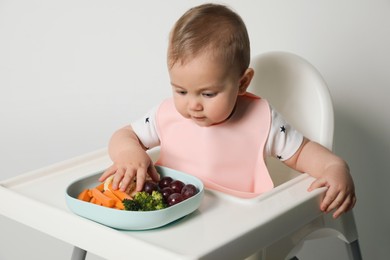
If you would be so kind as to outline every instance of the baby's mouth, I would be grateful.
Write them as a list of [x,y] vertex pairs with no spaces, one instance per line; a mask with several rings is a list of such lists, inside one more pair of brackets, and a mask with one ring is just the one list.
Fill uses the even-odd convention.
[[197,120],[203,120],[207,118],[203,116],[202,116],[192,116],[192,119]]

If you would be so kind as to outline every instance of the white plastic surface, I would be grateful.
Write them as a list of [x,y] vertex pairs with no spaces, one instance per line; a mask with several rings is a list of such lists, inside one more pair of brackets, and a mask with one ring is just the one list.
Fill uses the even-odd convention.
[[[286,52],[269,52],[255,56],[252,60],[251,65],[255,72],[254,76],[248,91],[267,99],[274,108],[291,124],[308,138],[321,144],[331,150],[333,145],[334,119],[333,107],[331,97],[326,83],[316,68],[304,59],[294,54]],[[299,175],[299,174],[273,158],[268,158],[268,164],[275,186],[283,183]]]
[[251,66],[255,71],[255,75],[248,90],[258,95],[267,99],[274,108],[278,111],[295,127],[306,136],[320,143],[329,149],[332,149],[334,125],[334,115],[331,97],[326,83],[315,67],[302,58],[294,54],[285,52],[270,52],[256,56],[252,59]]
[[[119,231],[88,220],[73,214],[66,206],[64,192],[67,186],[75,180],[94,172],[100,171],[111,164],[105,149],[69,161],[36,171],[2,182],[0,186],[0,214],[1,214],[107,259],[128,259],[129,247],[133,258],[141,259],[145,258],[172,259],[236,259],[243,258],[270,244],[274,241],[321,214],[318,205],[323,189],[309,193],[305,190],[314,179],[304,174],[293,180],[278,187],[262,196],[258,201],[249,203],[213,192],[206,190],[204,198],[198,210],[180,220],[165,227],[146,231]],[[24,205],[16,208],[15,205]]]
[[[321,144],[331,150],[333,146],[334,116],[332,100],[326,83],[315,67],[307,61],[295,54],[284,52],[269,52],[254,57],[251,64],[255,71],[255,75],[250,87],[250,91],[269,100],[273,107],[278,111],[296,128],[308,138]],[[263,250],[262,255],[264,259],[289,259],[293,257],[305,239],[309,239],[314,236],[323,237],[335,234],[350,246],[351,252],[351,259],[360,259],[359,247],[353,246],[357,244],[357,232],[352,212],[345,213],[337,220],[332,219],[330,214],[326,215],[323,214],[301,226],[297,226],[296,230],[287,236],[280,238],[271,245]],[[270,159],[267,164],[276,185],[287,181],[298,174],[276,160]]]

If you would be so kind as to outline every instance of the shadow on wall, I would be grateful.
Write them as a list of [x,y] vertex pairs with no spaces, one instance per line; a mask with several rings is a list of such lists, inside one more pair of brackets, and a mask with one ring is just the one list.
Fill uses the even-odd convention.
[[389,140],[381,140],[375,133],[376,127],[364,125],[367,121],[365,120],[356,120],[356,116],[349,115],[335,107],[335,126],[334,147],[335,153],[341,156],[348,162],[354,179],[357,196],[357,202],[354,211],[362,253],[364,259],[380,259],[379,257],[385,255],[390,255],[390,220],[390,209],[388,201],[390,197],[390,168],[389,163],[390,147]]

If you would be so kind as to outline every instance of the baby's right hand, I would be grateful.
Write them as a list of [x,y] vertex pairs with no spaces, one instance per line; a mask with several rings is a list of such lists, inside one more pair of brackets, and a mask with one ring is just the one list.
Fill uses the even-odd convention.
[[118,188],[122,191],[126,191],[130,184],[136,179],[136,191],[142,191],[145,180],[147,173],[156,183],[159,179],[159,174],[155,168],[153,163],[149,156],[148,156],[145,151],[143,155],[134,156],[135,154],[130,155],[132,156],[124,156],[125,160],[119,160],[116,162],[103,173],[99,179],[102,182],[106,180],[109,176],[114,175],[112,186],[113,189],[118,189]]

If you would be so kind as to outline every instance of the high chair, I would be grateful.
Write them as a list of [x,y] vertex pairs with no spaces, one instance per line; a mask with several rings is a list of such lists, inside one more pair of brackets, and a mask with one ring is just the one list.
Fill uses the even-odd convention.
[[[321,144],[331,150],[333,145],[334,118],[332,100],[326,84],[319,72],[308,62],[295,54],[284,52],[270,52],[255,57],[252,61],[251,67],[256,71],[249,90],[253,93],[267,99],[274,108],[282,114],[284,118],[308,138]],[[251,259],[262,258],[267,260],[276,259],[294,259],[297,252],[305,240],[331,236],[337,237],[346,243],[350,259],[361,260],[361,255],[353,213],[349,212],[335,220],[328,214],[321,214],[317,217],[307,221],[306,225],[297,226],[296,230],[261,251],[260,255],[255,256]],[[268,167],[276,186],[289,180],[300,174],[289,168],[278,160],[268,159]]]
[[[0,182],[0,214],[74,246],[71,260],[80,260],[85,259],[87,251],[106,259],[126,260],[130,258],[135,259],[187,260],[242,259],[246,258],[271,260],[296,259],[298,250],[305,240],[329,236],[336,236],[348,245],[349,258],[356,260],[361,259],[358,237],[352,211],[342,215],[338,220],[332,219],[331,215],[322,213],[319,208],[320,201],[325,191],[325,187],[308,192],[307,188],[315,179],[305,173],[294,172],[275,160],[269,160],[268,165],[275,184],[275,188],[253,199],[241,199],[217,192],[206,190],[201,205],[195,212],[161,228],[134,232],[114,229],[83,218],[71,212],[65,202],[65,190],[74,180],[100,173],[112,163],[105,148],[100,150],[14,177]],[[255,57],[252,64],[256,74],[249,90],[267,99],[289,121],[307,137],[332,149],[333,135],[333,112],[331,99],[326,84],[315,68],[303,59],[293,54],[278,52],[272,52]],[[156,159],[157,150],[151,150],[150,155]],[[42,248],[36,250],[43,253],[45,245],[41,244]]]

